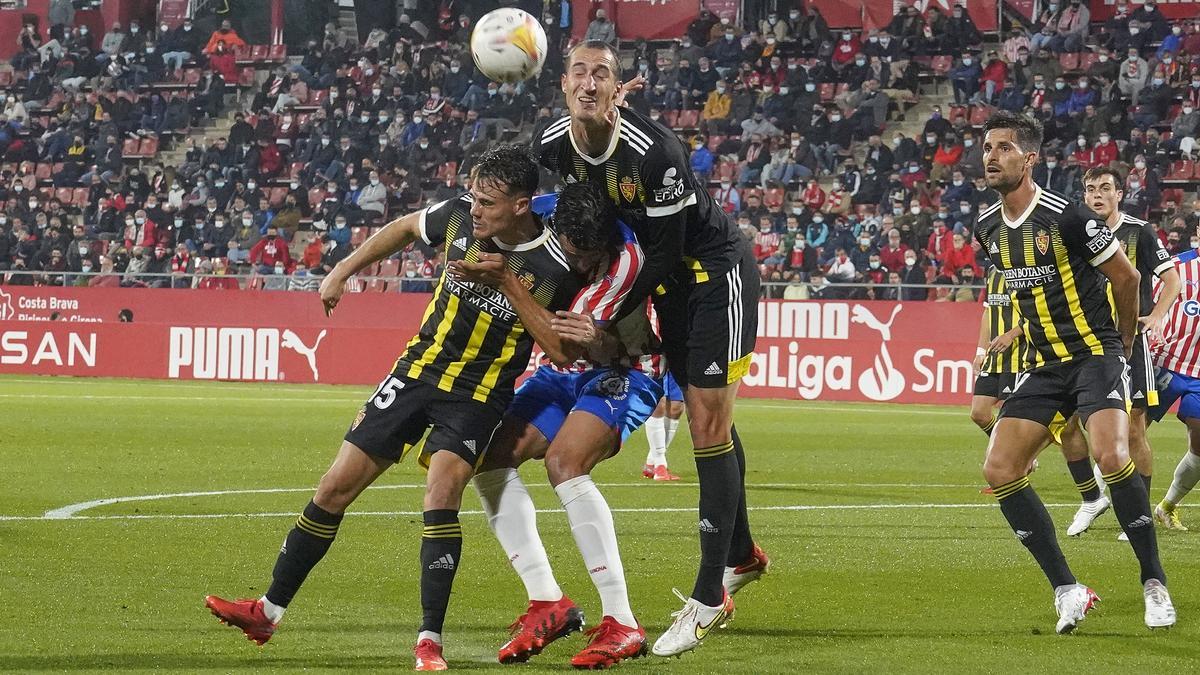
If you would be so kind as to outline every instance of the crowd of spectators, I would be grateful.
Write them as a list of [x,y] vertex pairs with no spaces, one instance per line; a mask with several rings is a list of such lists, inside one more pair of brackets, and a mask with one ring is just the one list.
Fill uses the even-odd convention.
[[[0,274],[19,270],[7,283],[237,287],[233,274],[251,273],[263,288],[312,290],[324,274],[387,217],[452,195],[464,187],[473,156],[497,140],[531,140],[563,111],[558,79],[571,21],[560,2],[534,3],[549,37],[551,55],[538,79],[513,85],[492,83],[475,72],[467,48],[472,16],[446,17],[424,3],[389,28],[375,28],[360,42],[330,24],[290,60],[256,60],[233,25],[191,20],[177,27],[115,24],[101,37],[63,17],[42,35],[33,24],[23,30],[10,84],[0,89]],[[692,168],[754,245],[768,297],[977,300],[985,271],[972,234],[977,212],[997,198],[983,183],[980,116],[992,107],[1028,111],[1046,124],[1045,160],[1035,170],[1036,181],[1078,200],[1085,168],[1113,163],[1128,169],[1124,209],[1137,216],[1161,215],[1161,237],[1177,250],[1192,242],[1200,206],[1162,185],[1170,161],[1195,156],[1200,99],[1200,21],[1168,22],[1150,2],[1100,25],[1089,23],[1086,3],[1051,4],[1032,26],[1009,24],[990,48],[963,6],[903,9],[888,26],[875,30],[831,29],[816,7],[766,12],[745,23],[703,10],[677,41],[618,41],[618,27],[602,10],[586,18],[586,37],[616,44],[647,85],[625,103],[674,128],[691,150]],[[436,252],[416,246],[380,272],[403,278],[387,288],[426,290],[441,266]],[[137,163],[123,155],[145,138],[159,141],[157,152]],[[922,128],[910,111],[923,97],[941,92]]]

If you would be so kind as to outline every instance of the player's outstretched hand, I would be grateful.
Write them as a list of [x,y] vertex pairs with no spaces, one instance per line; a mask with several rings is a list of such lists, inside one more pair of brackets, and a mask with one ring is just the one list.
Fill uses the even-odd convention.
[[560,310],[556,312],[555,318],[551,320],[551,327],[564,339],[585,347],[594,346],[600,342],[600,332],[591,315]]
[[647,80],[640,74],[634,77],[630,80],[620,85],[616,94],[615,101],[615,105],[620,106],[625,106],[625,99],[628,94],[642,89],[646,86]]
[[512,273],[507,266],[506,257],[500,254],[483,252],[478,255],[478,262],[472,263],[461,260],[450,261],[447,266],[449,275],[456,280],[485,284],[498,287],[502,285],[507,275]]
[[329,317],[337,305],[344,291],[345,281],[338,275],[334,273],[329,273],[322,281],[319,288],[319,295],[324,308],[325,315]]

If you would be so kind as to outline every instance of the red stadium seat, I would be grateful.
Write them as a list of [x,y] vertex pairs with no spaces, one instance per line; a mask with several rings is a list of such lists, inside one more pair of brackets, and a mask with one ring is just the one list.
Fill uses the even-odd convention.
[[201,70],[194,68],[185,69],[183,74],[182,83],[186,85],[193,86],[199,84],[201,77]]
[[751,196],[757,197],[761,200],[763,196],[761,189],[755,188],[743,188],[741,191],[741,198],[744,204]]
[[726,137],[722,135],[714,135],[708,138],[707,146],[708,150],[713,153],[716,153],[721,144],[726,140]]
[[90,189],[82,187],[73,189],[72,203],[77,206],[88,206],[89,190]]
[[277,207],[283,204],[288,193],[288,189],[284,187],[274,187],[269,190],[268,197],[269,204],[273,207]]
[[250,60],[256,62],[266,62],[269,57],[269,47],[266,45],[252,45],[250,48]]
[[1172,181],[1188,181],[1192,179],[1195,171],[1195,163],[1191,160],[1177,160],[1171,164],[1167,174],[1164,179]]
[[1193,176],[1192,177],[1196,180],[1200,180],[1200,162],[1194,162]]
[[55,190],[55,197],[59,202],[65,206],[69,205],[73,205],[72,199],[73,197],[73,188],[59,188]]
[[833,99],[836,92],[836,83],[822,83],[819,87],[819,92],[820,100],[824,102],[830,101]]
[[768,188],[763,196],[763,204],[769,208],[777,206],[782,206],[785,195],[785,190],[782,188]]
[[380,292],[378,293],[386,292],[388,288],[388,282],[381,279],[373,279],[366,284],[365,292]]
[[13,84],[14,74],[12,70],[6,70],[4,71],[0,71],[0,88],[8,88]]
[[381,264],[378,275],[384,277],[398,277],[400,273],[400,260],[393,258],[384,260]]
[[1079,66],[1079,70],[1086,72],[1099,58],[1099,54],[1089,51],[1080,54]]
[[307,96],[307,105],[314,106],[320,106],[324,104],[328,97],[328,89],[321,90],[309,89]]
[[966,105],[951,104],[948,110],[949,114],[948,118],[953,122],[961,118],[965,120],[967,118],[968,110]]
[[263,290],[265,285],[265,279],[263,276],[253,275],[249,280],[246,286],[246,290]]
[[1063,52],[1059,57],[1060,65],[1065,72],[1078,71],[1080,62],[1078,53]]
[[718,165],[717,174],[718,180],[732,180],[736,178],[739,170],[738,163],[736,160],[728,160],[722,162]]
[[369,232],[369,236],[373,236],[383,229],[383,227],[381,226],[375,226],[371,227]]
[[680,112],[677,122],[679,127],[686,129],[698,128],[699,124],[699,110],[684,110]]
[[663,117],[668,127],[674,128],[678,126],[677,120],[678,122],[679,110],[667,110],[663,112]]
[[849,83],[843,82],[838,84],[836,89],[835,96],[839,96],[847,93],[850,89]]
[[239,74],[238,85],[240,86],[247,87],[254,86],[256,82],[255,79],[256,70],[252,67],[243,67]]
[[443,180],[449,177],[456,175],[458,165],[457,162],[451,161],[440,165],[436,173],[436,179]]
[[139,139],[125,139],[122,148],[122,153],[125,158],[138,157],[139,155],[139,147],[140,143]]
[[310,205],[315,207],[315,206],[323,201],[325,197],[325,191],[321,188],[314,187],[309,189],[308,194],[308,200]]
[[159,145],[159,139],[155,137],[142,138],[139,149],[139,154],[146,157],[152,157],[157,154]]
[[947,55],[937,55],[939,56],[934,56],[931,62],[931,68],[936,75],[944,76],[950,71],[953,66],[953,60],[951,56]]
[[251,56],[251,50],[249,45],[237,45],[234,49],[235,60],[241,62],[250,60]]
[[1163,206],[1168,202],[1172,202],[1176,205],[1181,204],[1184,197],[1184,191],[1180,188],[1165,188],[1161,190],[1161,197],[1160,202]]
[[351,246],[356,248],[366,241],[368,233],[368,228],[363,226],[356,226],[351,228],[351,237],[350,242]]
[[34,173],[35,177],[38,181],[49,180],[52,178],[52,164],[48,163],[42,163],[37,165]]
[[301,162],[292,162],[289,168],[290,172],[287,177],[298,178],[305,166],[305,163]]
[[[1174,121],[1182,111],[1182,104],[1174,104],[1170,106],[1163,123],[1170,123]],[[1159,137],[1163,140],[1167,139]]]
[[278,44],[269,46],[268,55],[269,60],[275,63],[284,63],[287,59],[287,47],[283,44]]
[[982,126],[987,121],[988,117],[992,114],[993,110],[990,106],[981,105],[971,106],[968,123],[972,126]]

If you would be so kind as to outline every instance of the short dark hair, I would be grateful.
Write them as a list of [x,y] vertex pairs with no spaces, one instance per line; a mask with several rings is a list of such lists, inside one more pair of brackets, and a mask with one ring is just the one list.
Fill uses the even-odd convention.
[[589,182],[567,183],[559,194],[553,217],[554,229],[569,240],[572,244],[582,250],[593,251],[601,249],[610,243],[615,236],[616,229],[613,225],[615,218],[615,207],[600,185]]
[[1108,166],[1098,166],[1090,168],[1086,171],[1083,177],[1083,181],[1086,185],[1087,182],[1100,179],[1106,175],[1111,177],[1117,190],[1123,190],[1124,183],[1124,179],[1119,170]]
[[995,129],[1010,129],[1014,131],[1018,142],[1024,151],[1040,152],[1044,133],[1042,124],[1034,118],[1025,114],[1002,110],[997,110],[988,119],[984,126],[984,135]]
[[503,185],[505,193],[511,196],[531,196],[536,192],[539,181],[539,172],[537,162],[527,147],[514,144],[501,144],[490,149],[480,156],[473,171],[475,181],[489,181]]
[[599,40],[585,40],[572,47],[568,52],[564,60],[564,64],[566,68],[570,67],[573,56],[577,50],[584,49],[593,49],[606,51],[611,55],[615,68],[614,76],[620,79],[621,73],[621,59],[620,55],[612,45],[606,42]]

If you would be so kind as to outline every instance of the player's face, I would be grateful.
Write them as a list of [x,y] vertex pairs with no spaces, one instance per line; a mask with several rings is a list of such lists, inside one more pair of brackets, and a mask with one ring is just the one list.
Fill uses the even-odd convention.
[[558,239],[574,272],[586,278],[591,278],[597,273],[606,261],[607,257],[603,250],[588,250],[577,247],[565,235],[559,235]]
[[1107,219],[1117,209],[1123,194],[1122,190],[1114,183],[1112,176],[1105,174],[1096,179],[1087,181],[1085,185],[1085,199],[1087,206],[1103,218]]
[[983,148],[984,156],[985,180],[988,186],[1002,193],[1010,191],[1020,185],[1026,174],[1037,160],[1038,153],[1034,151],[1024,151],[1018,143],[1014,129],[992,129],[986,134]]
[[562,89],[572,118],[587,122],[602,123],[613,108],[618,85],[617,76],[617,68],[610,51],[599,49],[579,48],[572,53],[566,71],[561,78]]
[[471,190],[473,200],[471,209],[472,223],[472,234],[477,239],[496,237],[503,239],[512,239],[504,235],[512,233],[520,216],[529,211],[530,199],[525,196],[514,197],[506,192],[506,186],[487,180],[474,180]]

